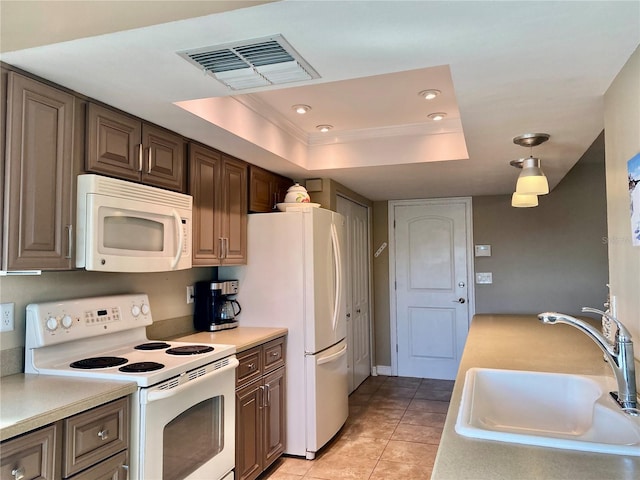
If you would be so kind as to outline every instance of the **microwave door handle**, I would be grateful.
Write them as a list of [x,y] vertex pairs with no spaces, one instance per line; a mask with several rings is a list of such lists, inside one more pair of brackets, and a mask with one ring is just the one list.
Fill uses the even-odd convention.
[[183,243],[183,238],[181,226],[182,220],[181,218],[175,209],[173,209],[172,213],[176,223],[176,230],[178,239],[177,244],[177,251],[172,263],[171,269],[175,269],[182,255]]

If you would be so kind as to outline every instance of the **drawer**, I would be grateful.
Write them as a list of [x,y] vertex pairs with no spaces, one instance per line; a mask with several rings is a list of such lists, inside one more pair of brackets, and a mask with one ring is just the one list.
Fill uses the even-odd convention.
[[124,480],[128,478],[128,471],[126,465],[128,465],[128,452],[124,451],[86,470],[75,476],[70,480],[94,480],[98,479],[103,480]]
[[282,337],[263,344],[263,357],[264,373],[270,372],[285,365],[285,337]]
[[59,457],[56,451],[59,445],[59,424],[53,424],[41,429],[1,443],[2,456],[0,466],[0,478],[8,480],[21,477],[27,479],[53,480],[60,475],[55,473]]
[[129,442],[129,429],[128,398],[123,398],[95,408],[64,420],[65,430],[63,465],[63,476],[68,477],[87,467],[97,463],[110,456],[127,449]]
[[236,355],[239,362],[236,372],[236,386],[244,385],[262,376],[262,347],[256,347]]

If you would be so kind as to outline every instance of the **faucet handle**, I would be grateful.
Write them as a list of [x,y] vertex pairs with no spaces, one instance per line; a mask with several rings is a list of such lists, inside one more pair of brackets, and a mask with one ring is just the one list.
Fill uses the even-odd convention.
[[626,327],[616,318],[610,314],[601,310],[590,307],[583,307],[581,312],[589,313],[593,313],[598,314],[605,317],[611,321],[615,323],[618,329],[618,336],[620,341],[630,341],[632,337],[630,333]]

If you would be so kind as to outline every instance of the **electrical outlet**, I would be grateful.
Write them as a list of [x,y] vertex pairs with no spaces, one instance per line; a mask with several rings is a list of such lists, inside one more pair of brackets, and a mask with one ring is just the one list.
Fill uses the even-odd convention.
[[14,330],[14,303],[4,303],[0,305],[0,332],[6,332]]
[[193,303],[194,301],[194,286],[191,285],[186,287],[186,303],[189,304]]

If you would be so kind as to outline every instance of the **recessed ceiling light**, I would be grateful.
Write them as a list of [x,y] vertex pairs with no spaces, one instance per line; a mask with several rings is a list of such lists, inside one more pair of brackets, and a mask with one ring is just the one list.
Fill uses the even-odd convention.
[[323,133],[325,133],[332,129],[334,127],[331,125],[318,125],[317,124],[316,129]]
[[296,104],[291,107],[296,113],[301,114],[301,115],[306,113],[311,110],[311,107],[307,105],[301,104]]
[[447,114],[443,112],[435,112],[437,113],[432,113],[427,116],[434,121],[440,121],[445,118]]
[[435,98],[441,93],[439,90],[433,89],[429,89],[427,90],[423,90],[417,94],[427,100],[431,100]]

